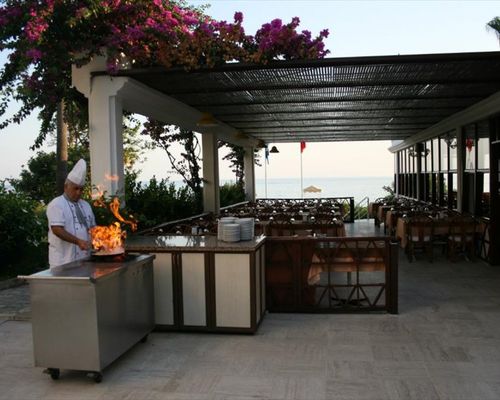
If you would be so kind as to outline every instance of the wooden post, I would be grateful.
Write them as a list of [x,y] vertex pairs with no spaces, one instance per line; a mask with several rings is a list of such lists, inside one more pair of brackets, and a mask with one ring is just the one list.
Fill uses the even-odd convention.
[[488,260],[491,265],[500,265],[500,246],[498,246],[500,239],[500,117],[490,119],[490,212],[489,241],[489,258]]
[[390,252],[389,279],[386,283],[386,291],[388,286],[390,289],[388,298],[389,296],[388,312],[392,314],[398,314],[398,259],[399,261],[398,254],[399,248],[397,242],[390,242]]

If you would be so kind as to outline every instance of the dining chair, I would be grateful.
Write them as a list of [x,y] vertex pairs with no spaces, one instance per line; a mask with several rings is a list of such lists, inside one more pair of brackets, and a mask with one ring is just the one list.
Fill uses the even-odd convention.
[[282,214],[275,214],[269,220],[266,231],[268,235],[273,236],[292,236],[295,234],[294,227],[293,223],[290,222],[290,218]]
[[324,218],[316,219],[309,224],[311,228],[313,233],[325,235],[327,237],[333,237],[344,236],[343,222],[338,220],[330,215]]
[[459,255],[463,255],[467,260],[474,258],[475,254],[474,247],[475,249],[476,221],[470,216],[458,216],[451,219],[448,240],[448,249],[449,259],[452,261],[457,261]]
[[346,242],[336,243],[328,242],[320,242],[316,244],[315,255],[325,274],[325,279],[316,286],[320,289],[318,300],[318,304],[328,303],[328,308],[342,308],[348,306],[348,300],[353,296],[354,287],[349,281],[337,281],[344,272],[350,274],[356,271],[356,249],[350,247]]
[[388,235],[394,238],[396,237],[396,233],[397,223],[398,219],[404,215],[406,211],[406,210],[402,209],[399,209],[395,210],[391,210],[390,213],[387,213],[386,218],[386,227],[384,227],[384,234],[385,232],[385,228],[387,228],[388,232],[387,231]]
[[425,215],[409,218],[407,232],[407,245],[406,249],[409,262],[416,260],[415,253],[416,250],[421,250],[426,253],[430,262],[433,262],[432,245],[432,240],[431,242],[433,228],[431,219]]
[[433,256],[434,254],[434,248],[440,248],[442,254],[448,254],[448,240],[450,225],[450,218],[432,218],[432,227],[433,225],[431,241],[432,242]]

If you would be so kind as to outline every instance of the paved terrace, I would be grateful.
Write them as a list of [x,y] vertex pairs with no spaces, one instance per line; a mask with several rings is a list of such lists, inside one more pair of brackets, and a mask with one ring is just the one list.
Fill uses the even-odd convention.
[[410,263],[400,254],[400,314],[342,315],[267,314],[257,334],[253,336],[179,333],[153,333],[145,344],[139,344],[104,371],[104,381],[99,385],[79,372],[62,371],[60,381],[53,381],[38,368],[33,367],[29,312],[22,300],[26,295],[26,287],[0,291],[0,301],[7,303],[19,294],[21,301],[18,315],[10,305],[9,317],[21,320],[7,319],[7,312],[0,319],[0,399],[7,399],[220,399],[333,399],[354,400],[365,399],[472,400],[500,399],[500,268],[489,266],[481,261],[450,263],[441,257],[431,264],[426,261]]

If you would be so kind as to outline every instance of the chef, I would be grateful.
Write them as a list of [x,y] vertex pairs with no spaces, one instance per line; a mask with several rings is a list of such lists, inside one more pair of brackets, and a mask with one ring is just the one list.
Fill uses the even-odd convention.
[[47,214],[49,229],[48,235],[49,245],[49,263],[51,268],[89,256],[91,246],[90,242],[89,229],[96,225],[95,218],[89,203],[81,199],[82,192],[86,176],[86,160],[80,159],[68,175],[64,187],[64,193],[60,196],[53,199],[48,205],[47,210]]

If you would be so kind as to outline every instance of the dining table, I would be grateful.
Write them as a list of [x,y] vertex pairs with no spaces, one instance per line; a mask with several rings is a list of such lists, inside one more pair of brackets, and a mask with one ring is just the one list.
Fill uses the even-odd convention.
[[[429,217],[428,234],[441,235],[447,235],[449,231],[452,220],[448,218]],[[408,229],[410,218],[406,217],[399,217],[397,221],[396,231],[395,235],[399,242],[402,249],[406,248],[408,244]]]

